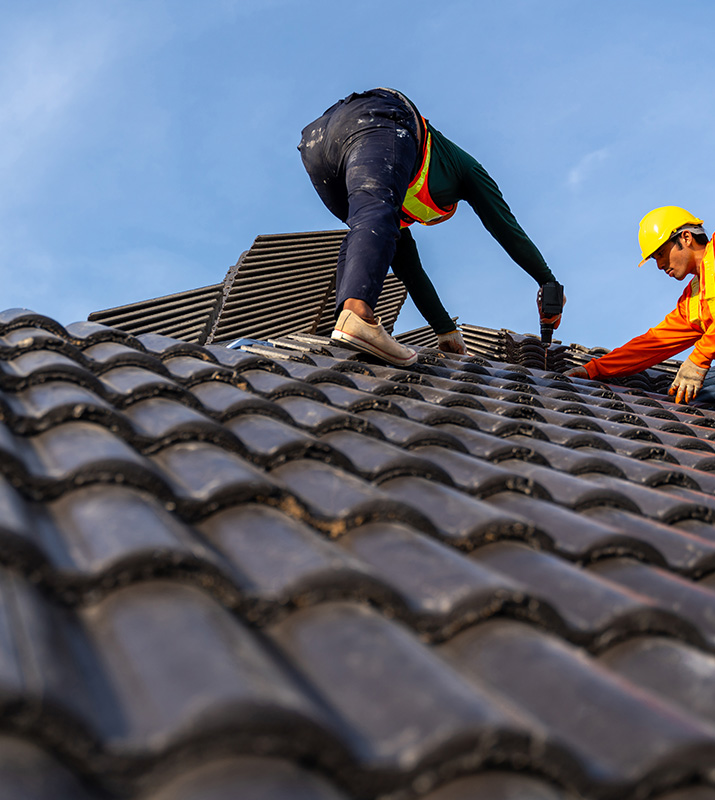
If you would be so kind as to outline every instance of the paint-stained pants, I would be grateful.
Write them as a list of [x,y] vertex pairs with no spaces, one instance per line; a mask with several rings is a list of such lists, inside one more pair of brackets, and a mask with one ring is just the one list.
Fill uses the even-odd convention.
[[347,298],[362,299],[374,310],[392,260],[400,233],[399,212],[415,167],[418,135],[414,113],[404,102],[389,92],[375,90],[360,94],[353,94],[332,106],[319,118],[304,128],[298,148],[305,168],[321,200],[334,215],[350,227],[341,247],[338,258],[336,292],[336,317]]

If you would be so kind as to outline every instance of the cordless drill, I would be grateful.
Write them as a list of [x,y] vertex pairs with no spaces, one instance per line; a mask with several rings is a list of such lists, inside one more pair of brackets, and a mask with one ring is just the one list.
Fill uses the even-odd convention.
[[540,314],[542,318],[541,325],[541,342],[544,346],[545,364],[546,369],[546,358],[547,350],[552,341],[553,332],[554,328],[553,323],[543,321],[543,318],[549,319],[557,316],[562,313],[564,301],[564,295],[563,286],[559,283],[554,281],[544,284],[541,288],[541,293]]

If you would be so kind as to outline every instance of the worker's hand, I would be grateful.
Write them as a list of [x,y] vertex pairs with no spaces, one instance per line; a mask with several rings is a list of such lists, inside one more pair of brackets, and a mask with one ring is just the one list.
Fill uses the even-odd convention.
[[669,389],[669,395],[675,395],[675,402],[679,403],[683,402],[688,403],[696,397],[701,387],[708,368],[698,366],[688,357],[681,365],[676,376]]
[[437,334],[438,346],[440,350],[444,352],[464,355],[468,354],[463,338],[459,330],[455,329],[454,331],[447,333]]
[[568,377],[580,378],[589,379],[589,375],[585,367],[578,366],[562,374]]
[[[562,316],[561,312],[557,315],[549,317],[544,316],[542,305],[543,287],[539,287],[537,294],[537,307],[539,311],[540,321],[542,323],[550,324],[554,330],[558,329]],[[565,306],[567,300],[564,293],[563,300],[563,306]]]

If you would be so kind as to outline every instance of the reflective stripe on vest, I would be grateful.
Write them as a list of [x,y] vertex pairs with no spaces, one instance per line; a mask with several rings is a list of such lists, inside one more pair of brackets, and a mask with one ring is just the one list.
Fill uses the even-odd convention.
[[690,296],[688,300],[688,318],[691,323],[696,323],[703,329],[707,328],[712,320],[715,320],[715,255],[713,249],[714,237],[709,243],[705,251],[698,275],[694,276],[690,283]]
[[699,278],[696,274],[691,280],[690,285],[690,296],[688,299],[688,319],[691,324],[700,324],[700,296],[699,287],[700,283]]
[[[708,323],[715,318],[715,260],[713,250],[713,239],[711,239],[705,251],[700,272],[701,279],[700,294],[702,307],[700,317],[703,322],[703,328],[708,327]],[[705,319],[708,315],[710,320]]]
[[431,149],[432,139],[431,134],[427,129],[427,122],[423,119],[425,134],[421,164],[417,174],[408,187],[401,209],[401,227],[406,227],[416,222],[426,225],[436,224],[450,218],[456,211],[457,203],[453,203],[445,209],[440,208],[430,196],[428,186],[428,177],[431,155]]

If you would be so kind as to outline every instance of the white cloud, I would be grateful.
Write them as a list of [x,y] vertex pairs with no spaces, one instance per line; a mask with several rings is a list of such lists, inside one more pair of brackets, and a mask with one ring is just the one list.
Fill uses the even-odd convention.
[[602,148],[591,152],[582,157],[578,163],[569,171],[567,178],[567,183],[570,188],[574,189],[578,188],[605,162],[609,159],[610,155],[609,148]]

